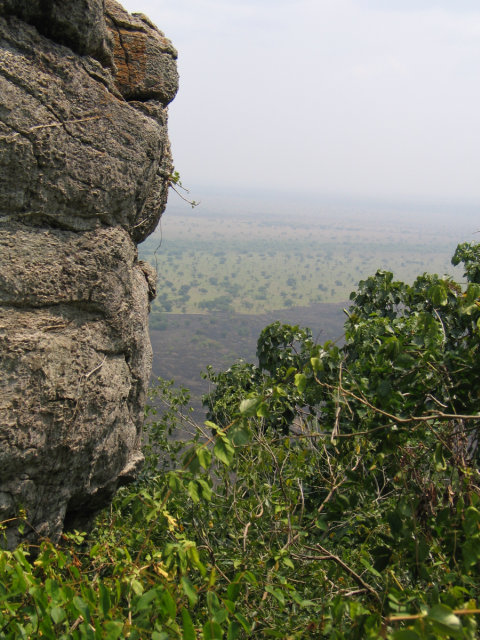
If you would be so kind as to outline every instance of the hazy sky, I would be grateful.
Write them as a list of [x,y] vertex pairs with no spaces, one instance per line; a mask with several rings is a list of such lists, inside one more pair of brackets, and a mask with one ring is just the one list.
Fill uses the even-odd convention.
[[170,108],[170,133],[176,166],[185,182],[201,192],[202,187],[303,191],[314,194],[480,202],[480,2],[474,0],[122,0],[128,11],[145,13],[167,34],[179,51],[180,91]]

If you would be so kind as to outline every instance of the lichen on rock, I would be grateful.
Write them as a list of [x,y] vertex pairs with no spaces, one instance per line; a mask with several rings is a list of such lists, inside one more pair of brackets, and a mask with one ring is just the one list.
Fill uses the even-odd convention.
[[[145,16],[131,16],[113,0],[0,0],[0,385],[0,523],[14,518],[21,507],[26,513],[27,527],[23,536],[31,540],[46,536],[57,539],[65,526],[85,527],[121,484],[134,476],[142,459],[140,445],[146,389],[151,368],[151,349],[148,334],[148,307],[156,281],[148,266],[138,262],[136,244],[153,231],[165,206],[172,167],[167,130],[167,105],[177,92],[176,52],[170,42]],[[14,519],[6,527],[6,546],[13,547],[22,539]]]

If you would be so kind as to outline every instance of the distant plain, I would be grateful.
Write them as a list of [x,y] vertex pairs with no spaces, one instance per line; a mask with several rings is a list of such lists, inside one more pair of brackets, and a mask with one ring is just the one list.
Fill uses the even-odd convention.
[[378,218],[364,216],[360,219],[330,216],[268,216],[261,220],[251,217],[235,218],[200,212],[166,217],[161,226],[141,247],[141,258],[154,264],[158,273],[158,294],[152,308],[154,329],[159,313],[203,313],[211,311],[228,311],[244,314],[260,314],[273,310],[345,301],[358,282],[381,269],[393,271],[396,278],[409,281],[425,271],[446,274],[455,273],[450,261],[457,241],[450,225],[433,225],[394,220],[379,222]]
[[154,354],[154,377],[174,378],[177,384],[191,387],[197,411],[200,405],[199,397],[208,389],[200,374],[211,363],[217,370],[226,368],[238,358],[254,361],[256,339],[263,326],[275,320],[309,326],[319,341],[342,339],[344,314],[342,310],[359,281],[375,273],[377,269],[393,271],[395,278],[411,282],[418,275],[426,272],[452,275],[459,281],[462,277],[462,270],[452,268],[450,260],[458,242],[476,240],[475,218],[422,212],[394,210],[384,214],[379,210],[326,207],[319,211],[282,211],[259,215],[257,211],[228,212],[173,207],[164,216],[157,230],[139,248],[140,258],[149,262],[156,268],[158,276],[157,299],[153,302],[150,320],[151,337]]

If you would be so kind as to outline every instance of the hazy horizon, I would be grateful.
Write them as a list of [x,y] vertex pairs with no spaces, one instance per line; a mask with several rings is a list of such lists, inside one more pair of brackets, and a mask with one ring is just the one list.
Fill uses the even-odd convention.
[[309,193],[305,191],[288,191],[280,189],[270,189],[231,188],[224,186],[205,186],[194,184],[190,189],[190,193],[179,192],[184,196],[200,203],[193,208],[170,189],[167,206],[164,216],[176,215],[198,217],[206,215],[223,215],[227,217],[276,216],[298,215],[307,221],[308,217],[319,215],[323,216],[331,214],[340,218],[359,219],[368,218],[388,222],[396,218],[402,221],[410,221],[414,225],[440,225],[462,230],[466,234],[465,241],[478,241],[471,234],[477,233],[479,224],[479,206],[473,203],[423,198],[387,198],[343,195],[329,196]]
[[325,198],[340,197],[480,204],[479,156],[480,108],[480,5],[470,0],[389,0],[193,0],[123,0],[128,11],[146,13],[172,41],[179,51],[180,91],[170,108],[170,129],[175,165],[187,185],[222,189],[306,192]]

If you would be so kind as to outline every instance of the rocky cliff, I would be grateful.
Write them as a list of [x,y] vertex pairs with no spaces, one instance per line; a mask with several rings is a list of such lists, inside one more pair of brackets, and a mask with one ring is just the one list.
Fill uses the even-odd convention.
[[31,541],[45,535],[57,540],[64,527],[84,527],[110,499],[119,484],[132,478],[142,461],[140,442],[146,389],[151,367],[151,350],[148,335],[148,304],[154,293],[156,278],[148,266],[138,261],[136,244],[153,231],[165,206],[172,167],[167,134],[167,105],[177,93],[176,52],[167,38],[143,15],[130,15],[114,0],[0,0],[0,520],[7,529],[2,544],[12,547],[19,542],[17,514],[23,508],[28,524],[22,535]]

